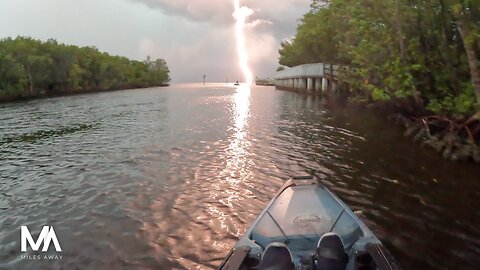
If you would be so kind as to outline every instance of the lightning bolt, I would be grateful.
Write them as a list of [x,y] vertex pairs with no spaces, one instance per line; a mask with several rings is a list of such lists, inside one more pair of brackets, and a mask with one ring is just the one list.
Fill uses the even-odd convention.
[[235,27],[236,39],[237,51],[239,58],[239,63],[241,70],[244,75],[247,84],[251,85],[253,81],[253,75],[251,70],[248,64],[248,51],[246,47],[245,28],[246,21],[249,16],[253,14],[253,12],[250,8],[240,5],[240,0],[234,0],[234,6],[235,10],[233,16],[236,21]]

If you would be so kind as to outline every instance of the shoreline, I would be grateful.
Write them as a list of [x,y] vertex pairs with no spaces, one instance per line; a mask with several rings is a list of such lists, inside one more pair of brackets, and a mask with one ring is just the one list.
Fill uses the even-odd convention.
[[143,86],[131,87],[121,87],[119,88],[102,90],[102,89],[83,91],[67,92],[55,93],[57,94],[41,95],[28,97],[24,97],[9,99],[0,99],[0,105],[11,103],[17,103],[35,100],[45,99],[50,98],[63,97],[80,95],[85,94],[89,94],[107,92],[112,92],[130,90],[143,89],[161,87],[169,87],[171,84],[162,84],[160,85]]
[[170,82],[169,70],[166,62],[163,58],[153,59],[149,56],[143,61],[135,60],[102,52],[94,47],[82,47],[60,43],[53,38],[45,41],[19,36],[15,38],[7,37],[0,40],[0,56],[6,56],[2,58],[2,67],[0,71],[0,103],[30,100],[41,98],[105,91],[122,90],[127,89],[166,85]]
[[[355,100],[355,96],[347,95],[341,91],[337,94],[325,94],[319,95],[306,91],[296,91],[288,88],[275,86],[275,89],[282,91],[287,91],[299,94],[314,96],[325,100],[329,103],[334,102],[343,106],[349,109],[376,114],[397,126],[402,126],[403,135],[408,138],[416,145],[429,148],[435,151],[445,159],[455,162],[465,162],[480,163],[480,144],[475,138],[480,132],[480,120],[474,116],[466,119],[451,119],[445,116],[431,113],[421,112],[416,115],[409,115],[401,111],[393,102],[385,102],[363,101]],[[471,131],[466,132],[471,138],[467,138],[462,131],[467,125],[473,123],[476,125],[472,136]],[[437,119],[443,123],[427,123],[425,120],[430,118]],[[458,127],[452,130],[452,126]],[[437,124],[434,129],[433,124]],[[448,127],[444,127],[447,123]]]

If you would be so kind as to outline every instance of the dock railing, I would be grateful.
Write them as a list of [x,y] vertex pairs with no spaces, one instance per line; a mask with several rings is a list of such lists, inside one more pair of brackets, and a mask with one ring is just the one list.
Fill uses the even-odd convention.
[[324,93],[328,91],[337,91],[339,83],[338,75],[340,67],[337,65],[333,65],[321,63],[313,63],[311,64],[305,64],[278,71],[272,76],[275,80],[275,86],[278,88],[300,91],[305,91],[311,93]]

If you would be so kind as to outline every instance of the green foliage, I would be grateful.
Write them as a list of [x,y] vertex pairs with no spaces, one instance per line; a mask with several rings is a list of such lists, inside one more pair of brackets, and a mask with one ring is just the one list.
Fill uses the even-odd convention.
[[387,92],[382,89],[378,88],[373,85],[368,85],[367,89],[370,91],[372,96],[373,100],[378,101],[385,101],[390,100],[390,97]]
[[446,96],[441,99],[430,99],[427,105],[427,109],[437,113],[449,112],[453,114],[457,114],[460,116],[467,115],[474,111],[475,111],[475,97],[472,85],[468,83],[464,85],[464,90],[455,96],[450,94]]
[[62,44],[52,39],[45,42],[25,37],[19,37],[15,39],[7,38],[0,41],[0,101],[11,100],[48,95],[81,92],[96,91],[164,85],[170,81],[168,66],[162,58],[153,61],[149,58],[143,62],[128,59],[124,57],[114,56],[100,52],[94,47],[80,47]]
[[[320,1],[312,1],[311,10],[301,18],[295,38],[281,43],[279,63],[288,66],[319,62],[348,66],[350,70],[345,71],[341,76],[354,89],[351,93],[372,100],[381,100],[413,98],[418,104],[423,104],[429,109],[438,113],[453,115],[468,115],[475,112],[476,95],[473,88],[467,55],[464,46],[464,41],[473,46],[478,56],[480,52],[480,1],[464,0],[425,0],[421,1],[401,0],[342,0]],[[456,21],[461,17],[469,30],[469,35],[463,40]]]

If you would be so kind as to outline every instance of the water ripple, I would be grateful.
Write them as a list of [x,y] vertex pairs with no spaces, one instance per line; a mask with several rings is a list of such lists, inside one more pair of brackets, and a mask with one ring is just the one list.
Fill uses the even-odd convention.
[[[214,269],[287,178],[296,174],[314,173],[355,210],[361,210],[363,219],[384,242],[406,269],[476,269],[480,261],[480,231],[478,225],[480,213],[476,206],[480,196],[479,167],[445,162],[429,151],[415,147],[394,127],[386,127],[382,119],[375,116],[341,109],[327,110],[321,100],[266,87],[239,89],[219,84],[212,87],[189,85],[64,97],[0,105],[0,268],[15,269],[150,269],[154,268],[197,269]],[[20,260],[19,227],[26,224],[35,234],[45,225],[53,225],[62,245],[64,258],[57,262]]]

